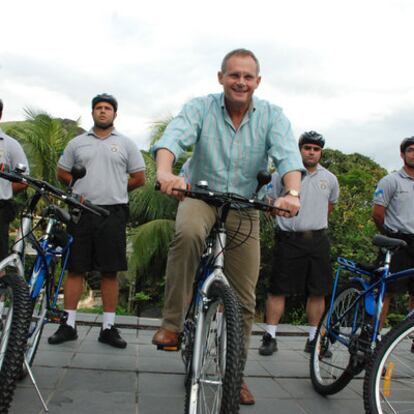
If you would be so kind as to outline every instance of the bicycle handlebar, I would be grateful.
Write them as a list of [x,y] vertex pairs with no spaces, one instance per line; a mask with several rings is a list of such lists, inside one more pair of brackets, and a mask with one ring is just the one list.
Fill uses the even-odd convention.
[[47,192],[58,198],[68,205],[72,207],[78,208],[89,211],[95,214],[103,216],[107,216],[110,214],[108,210],[99,206],[97,206],[80,196],[74,194],[70,194],[60,189],[45,181],[34,178],[21,172],[15,170],[7,172],[3,170],[0,170],[0,177],[12,182],[25,184],[33,188],[38,192]]
[[[227,192],[227,193],[215,191],[208,189],[187,189],[173,188],[174,191],[180,192],[188,197],[204,201],[209,204],[219,207],[226,205],[237,204],[242,205],[266,212],[279,211],[290,213],[290,211],[286,209],[276,207],[266,203],[253,199],[248,199],[248,198],[235,193]],[[156,182],[155,187],[156,191],[160,190],[160,183]]]

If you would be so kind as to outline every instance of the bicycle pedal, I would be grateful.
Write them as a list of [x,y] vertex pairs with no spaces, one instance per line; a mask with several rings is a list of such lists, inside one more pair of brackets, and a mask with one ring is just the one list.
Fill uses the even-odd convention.
[[171,346],[157,345],[157,350],[159,350],[171,352],[175,352],[180,350],[180,346],[178,343],[177,345]]
[[180,334],[177,344],[173,345],[164,345],[158,344],[157,346],[157,350],[167,351],[168,352],[176,352],[181,350],[181,348],[183,336],[184,335]]
[[62,323],[66,322],[67,318],[67,312],[55,309],[51,309],[53,310],[48,310],[47,314],[47,318],[50,322],[55,323]]

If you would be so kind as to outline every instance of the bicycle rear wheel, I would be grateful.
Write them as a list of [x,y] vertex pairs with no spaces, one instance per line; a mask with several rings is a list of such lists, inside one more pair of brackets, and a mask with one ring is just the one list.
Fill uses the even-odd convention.
[[364,383],[364,403],[365,409],[367,414],[406,413],[414,413],[414,354],[411,349],[413,344],[414,330],[414,318],[409,318],[393,329],[380,341],[367,368]]
[[30,319],[30,301],[28,287],[24,280],[15,274],[8,274],[0,278],[0,413],[6,413],[11,403],[16,385],[16,381],[20,373],[24,358],[24,354],[27,338],[27,332]]
[[[328,328],[329,309],[325,314],[318,327],[315,346],[310,358],[310,372],[312,384],[317,392],[323,395],[335,394],[344,388],[352,379],[355,375],[363,369],[363,360],[357,350],[359,338],[367,318],[363,298],[357,300],[362,288],[356,282],[350,282],[339,292],[335,300],[330,317],[330,324]],[[351,304],[353,308],[349,311]]]
[[[243,348],[243,341],[240,308],[236,295],[230,287],[220,282],[215,282],[211,287],[209,293],[210,301],[206,310],[201,335],[201,349],[193,351],[193,358],[199,357],[198,362],[199,370],[190,374],[191,380],[187,382],[185,413],[194,414],[200,414],[239,413],[239,406],[241,379],[241,356]],[[198,366],[193,362],[193,366]]]

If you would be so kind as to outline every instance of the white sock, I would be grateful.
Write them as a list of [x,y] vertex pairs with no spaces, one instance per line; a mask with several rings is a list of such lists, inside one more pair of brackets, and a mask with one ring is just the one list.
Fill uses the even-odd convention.
[[103,316],[102,330],[109,329],[114,325],[115,321],[115,312],[105,312],[104,311]]
[[317,329],[317,326],[309,326],[309,341],[311,341],[315,338]]
[[67,325],[68,325],[74,328],[75,328],[76,322],[76,315],[77,311],[75,310],[69,310],[65,309],[64,311],[68,314],[67,323],[66,321]]
[[265,328],[266,332],[270,334],[272,338],[275,338],[276,336],[278,325],[271,325],[267,324]]

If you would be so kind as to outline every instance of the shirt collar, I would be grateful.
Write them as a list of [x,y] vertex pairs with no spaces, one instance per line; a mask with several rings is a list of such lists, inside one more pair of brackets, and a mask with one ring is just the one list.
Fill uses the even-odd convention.
[[307,176],[311,176],[316,174],[320,171],[324,169],[324,167],[323,167],[318,163],[315,171],[311,173],[305,168],[305,173]]
[[[248,110],[247,113],[249,113],[249,114],[255,111],[256,111],[256,101],[254,95],[252,98],[252,102],[251,102]],[[226,109],[225,104],[225,96],[223,91],[220,96],[220,102],[222,109]]]
[[[101,139],[103,138],[99,137],[96,135],[94,130],[93,127],[87,132],[88,137],[89,136],[92,136],[99,139]],[[104,138],[102,139],[107,139],[108,138],[112,135],[116,135],[115,136],[119,135],[118,131],[114,128],[108,136]]]
[[398,171],[398,172],[401,177],[406,178],[413,180],[414,180],[414,177],[411,176],[407,174],[407,173],[403,167]]

